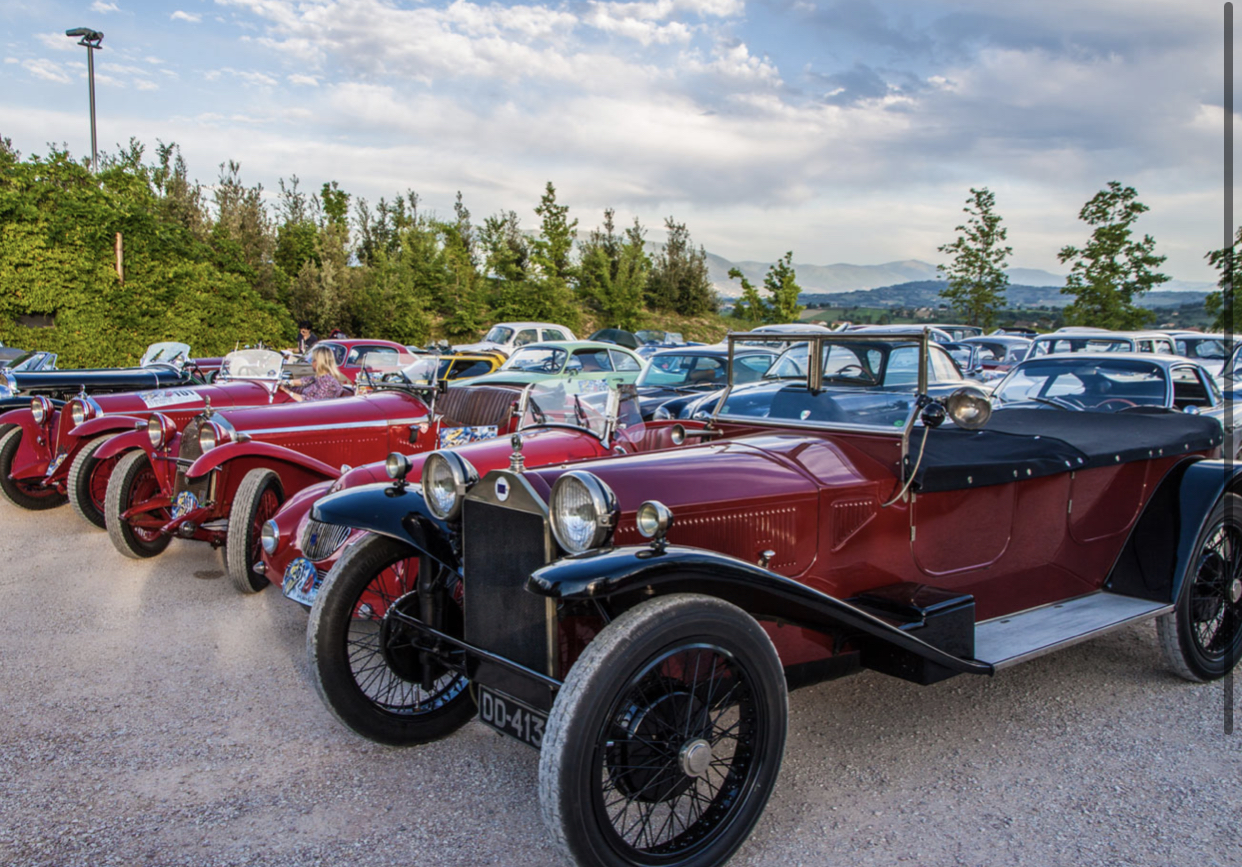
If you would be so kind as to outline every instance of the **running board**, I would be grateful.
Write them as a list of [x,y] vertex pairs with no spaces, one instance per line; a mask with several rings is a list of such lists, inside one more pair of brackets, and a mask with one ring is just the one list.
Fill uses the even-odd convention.
[[975,659],[1001,669],[1101,635],[1126,625],[1147,620],[1172,611],[1175,606],[1101,591],[1061,602],[1054,603],[977,624],[975,634]]

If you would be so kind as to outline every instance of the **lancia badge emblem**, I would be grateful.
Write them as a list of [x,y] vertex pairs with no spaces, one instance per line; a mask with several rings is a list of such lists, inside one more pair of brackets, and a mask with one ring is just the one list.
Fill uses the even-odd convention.
[[506,500],[510,494],[510,485],[507,479],[502,477],[497,480],[495,484],[495,490],[497,498],[502,502]]

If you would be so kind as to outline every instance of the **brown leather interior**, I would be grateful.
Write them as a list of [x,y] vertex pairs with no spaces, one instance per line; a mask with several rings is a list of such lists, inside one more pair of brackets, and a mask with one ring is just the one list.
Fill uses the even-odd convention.
[[451,388],[437,398],[435,409],[440,416],[442,427],[459,427],[495,425],[502,429],[507,426],[513,403],[520,397],[520,390],[497,386],[479,385]]

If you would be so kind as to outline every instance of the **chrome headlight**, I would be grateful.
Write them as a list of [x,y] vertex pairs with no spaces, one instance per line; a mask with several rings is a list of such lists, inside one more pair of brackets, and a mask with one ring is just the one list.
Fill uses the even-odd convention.
[[665,505],[658,501],[652,500],[643,503],[639,508],[636,518],[637,529],[641,535],[647,538],[663,539],[673,522],[673,514]]
[[967,386],[954,391],[946,401],[945,410],[956,425],[966,430],[977,430],[985,426],[992,414],[992,407],[987,395],[978,388]]
[[155,413],[148,419],[147,428],[149,440],[154,448],[159,449],[165,446],[175,431],[175,426],[171,419],[160,413]]
[[0,370],[0,398],[10,397],[15,395],[18,390],[15,377],[8,369]]
[[33,418],[36,424],[42,425],[51,415],[53,410],[53,406],[50,400],[45,397],[40,396],[32,399],[31,404],[31,410]]
[[584,471],[571,471],[561,476],[553,486],[549,511],[553,533],[561,547],[573,555],[606,545],[615,527],[618,510],[616,497],[610,488],[594,474]]
[[206,422],[200,429],[198,438],[200,450],[204,453],[231,440],[230,430],[214,422]]
[[388,455],[385,462],[385,471],[389,478],[395,481],[403,481],[410,470],[410,462],[406,455],[397,452],[393,452]]
[[71,412],[71,416],[75,426],[83,424],[87,419],[87,411],[85,406],[80,401],[76,400],[72,402]]
[[422,479],[424,497],[433,515],[442,520],[453,520],[460,514],[461,504],[465,494],[479,479],[478,472],[465,458],[449,450],[435,451],[429,456],[423,466]]
[[261,532],[261,545],[263,550],[269,555],[274,554],[276,550],[279,536],[279,531],[274,520],[268,520],[262,525]]

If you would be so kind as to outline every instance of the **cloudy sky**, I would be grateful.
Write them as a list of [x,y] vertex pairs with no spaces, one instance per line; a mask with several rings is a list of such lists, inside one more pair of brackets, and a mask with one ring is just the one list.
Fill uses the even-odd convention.
[[1055,252],[1088,234],[1075,217],[1081,205],[1112,178],[1134,186],[1151,209],[1138,226],[1156,237],[1168,273],[1185,282],[1214,279],[1201,256],[1222,241],[1222,5],[1198,0],[708,0],[469,2],[462,0],[0,0],[0,132],[25,154],[46,152],[46,142],[64,142],[77,154],[89,150],[84,50],[62,32],[87,25],[106,33],[96,70],[100,149],[129,139],[177,141],[199,180],[209,184],[224,159],[241,161],[244,180],[274,189],[278,178],[296,174],[313,189],[328,179],[371,201],[413,188],[428,208],[447,214],[458,189],[477,218],[512,208],[532,227],[543,184],[550,179],[584,230],[597,224],[603,207],[615,207],[620,223],[639,217],[659,241],[665,215],[687,223],[696,242],[727,258],[772,261],[790,248],[799,262],[872,264],[901,259],[939,260],[935,247],[951,239],[970,186],[990,186],[1009,228],[1015,266],[1062,271]]

